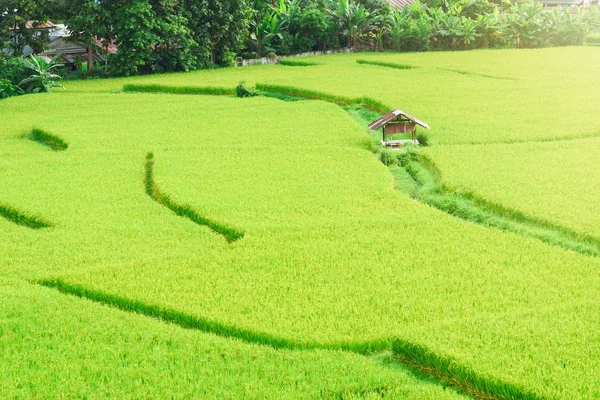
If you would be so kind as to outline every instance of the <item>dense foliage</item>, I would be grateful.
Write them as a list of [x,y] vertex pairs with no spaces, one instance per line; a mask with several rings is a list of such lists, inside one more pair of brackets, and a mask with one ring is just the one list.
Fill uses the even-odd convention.
[[0,99],[1,99],[17,95],[23,93],[22,89],[18,85],[22,80],[26,78],[26,73],[24,64],[20,58],[15,57],[11,57],[4,60],[0,59]]
[[10,57],[0,61],[0,99],[6,98],[26,93],[51,92],[54,87],[63,87],[57,81],[62,78],[57,74],[57,69],[63,65],[57,63],[57,57],[51,60],[47,61],[43,58],[32,54],[28,58]]
[[245,32],[249,8],[244,1],[228,0],[206,1],[172,0],[135,0],[126,2],[107,0],[101,2],[74,0],[65,0],[68,4],[65,19],[68,26],[85,42],[91,43],[95,40],[101,41],[104,48],[113,43],[120,50],[112,59],[110,65],[112,73],[116,75],[170,71],[184,71],[207,67],[214,63],[221,64],[231,64],[235,53],[239,51]]
[[55,10],[53,0],[0,0],[0,58],[5,51],[8,54],[21,54],[23,50],[26,46],[30,46],[34,51],[41,51],[47,39],[47,32],[37,29],[47,21],[51,12]]
[[546,12],[540,3],[530,1],[498,4],[492,0],[425,1],[400,10],[383,0],[259,0],[249,1],[227,0],[134,0],[125,2],[114,0],[45,0],[33,2],[21,0],[0,0],[0,44],[4,50],[3,55],[20,54],[27,45],[36,53],[42,50],[48,34],[40,25],[49,20],[62,21],[69,27],[74,38],[90,47],[106,54],[110,45],[117,45],[119,52],[110,56],[108,72],[114,75],[125,75],[200,69],[218,65],[233,65],[237,54],[247,58],[295,54],[309,51],[345,48],[379,51],[385,50],[412,51],[485,48],[524,48],[583,44],[586,36],[600,27],[600,17],[597,9],[582,10],[576,8]]
[[[567,45],[581,45],[589,32],[600,28],[600,16],[596,8],[585,10],[576,8],[560,10],[545,11],[540,3],[531,1],[508,3],[501,6],[490,0],[459,0],[455,2],[429,2],[422,4],[418,2],[401,10],[390,7],[387,2],[379,0],[279,0],[277,4],[257,14],[257,20],[253,23],[263,35],[263,45],[279,54],[286,54],[300,51],[324,49],[339,46],[347,46],[357,49],[377,51],[387,49],[406,51],[414,51],[485,48],[524,48]],[[313,35],[301,35],[291,21],[295,18],[301,21],[307,18],[313,18],[316,11],[324,18],[318,22],[312,21],[312,25],[318,27]],[[324,33],[329,33],[329,41],[322,41]]]

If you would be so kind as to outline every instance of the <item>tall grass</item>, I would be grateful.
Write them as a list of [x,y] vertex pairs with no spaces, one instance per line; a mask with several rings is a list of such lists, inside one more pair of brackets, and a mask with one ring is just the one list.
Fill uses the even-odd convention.
[[177,94],[213,95],[222,96],[231,96],[235,95],[235,88],[211,87],[180,86],[170,86],[154,84],[125,84],[122,90],[126,92],[160,93]]
[[18,225],[24,226],[33,229],[39,229],[52,227],[51,223],[39,217],[27,215],[11,207],[4,205],[0,204],[0,216]]
[[52,149],[56,151],[63,151],[68,149],[69,145],[64,140],[41,129],[34,128],[25,138],[39,143]]
[[391,108],[379,101],[369,97],[362,97],[354,98],[342,96],[338,96],[316,91],[308,90],[291,86],[276,85],[259,83],[255,86],[259,90],[284,94],[290,96],[305,98],[310,99],[327,101],[342,106],[349,106],[355,104],[360,104],[374,111],[382,113],[386,113],[391,110]]
[[386,67],[395,69],[399,69],[403,70],[408,69],[412,69],[417,68],[416,66],[405,64],[394,63],[390,62],[374,61],[361,59],[357,59],[356,62],[357,64],[370,65]]
[[397,339],[392,342],[392,351],[395,359],[405,365],[416,369],[437,379],[441,382],[457,388],[471,395],[476,399],[495,400],[540,400],[544,398],[528,391],[518,386],[489,377],[485,377],[449,358],[437,355],[423,346]]
[[186,329],[193,329],[227,338],[237,339],[244,342],[266,346],[274,349],[299,350],[340,350],[365,355],[392,350],[394,360],[412,369],[416,369],[434,378],[443,384],[454,387],[479,399],[493,399],[510,400],[515,399],[536,400],[543,399],[514,385],[491,378],[484,377],[450,359],[434,354],[425,347],[399,339],[386,339],[363,342],[346,342],[330,343],[308,342],[287,339],[268,334],[221,323],[194,316],[169,308],[146,304],[142,302],[85,288],[84,286],[69,284],[57,278],[35,282],[39,285],[55,289],[61,293],[87,299],[125,311],[139,314],[177,325]]
[[279,64],[285,66],[304,67],[317,66],[321,64],[298,60],[284,59],[279,59]]
[[414,193],[417,198],[423,202],[464,220],[486,226],[494,227],[502,230],[519,234],[523,236],[535,238],[545,243],[557,246],[586,255],[600,256],[600,241],[594,238],[585,236],[564,228],[542,221],[527,217],[519,212],[486,201],[471,193],[452,191],[440,183],[440,173],[426,156],[420,155],[417,160],[410,157],[404,160],[402,152],[399,157],[399,163],[405,169],[418,185],[418,189]]

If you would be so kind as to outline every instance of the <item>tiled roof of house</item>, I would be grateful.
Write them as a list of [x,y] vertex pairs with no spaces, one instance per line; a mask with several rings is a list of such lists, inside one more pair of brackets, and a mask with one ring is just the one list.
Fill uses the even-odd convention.
[[94,39],[94,41],[95,45],[105,51],[110,54],[115,54],[118,52],[118,48],[114,42],[111,42],[108,46],[108,48],[105,48],[103,42],[97,39]]
[[[27,21],[26,24],[26,29],[33,29],[34,27],[38,29],[51,29],[55,27],[55,26],[56,25],[49,21],[45,23],[40,23],[37,21]],[[11,27],[8,29],[12,30],[15,30],[15,27]]]
[[392,6],[401,10],[406,6],[409,6],[413,4],[415,0],[387,0]]
[[[50,21],[47,22],[42,24],[38,24],[37,27],[37,29],[50,29],[55,27],[55,24]],[[36,21],[28,21],[27,24],[27,29],[31,29],[35,27]]]

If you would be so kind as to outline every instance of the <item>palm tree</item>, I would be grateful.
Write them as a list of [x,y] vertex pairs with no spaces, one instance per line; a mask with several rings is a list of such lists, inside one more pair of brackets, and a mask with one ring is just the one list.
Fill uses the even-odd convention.
[[23,90],[29,93],[47,92],[51,92],[54,87],[60,87],[64,88],[64,86],[55,81],[62,78],[59,75],[55,73],[56,69],[64,65],[57,62],[61,54],[58,54],[47,63],[44,58],[32,54],[29,58],[23,61],[25,67],[33,72],[29,77],[21,81],[19,85]]

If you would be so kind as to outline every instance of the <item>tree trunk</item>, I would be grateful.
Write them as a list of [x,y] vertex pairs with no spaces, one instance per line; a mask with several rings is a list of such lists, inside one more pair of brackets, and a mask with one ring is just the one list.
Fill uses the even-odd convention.
[[88,65],[86,74],[88,74],[92,71],[93,67],[93,55],[92,48],[91,44],[88,48],[88,55],[87,53],[88,59]]

